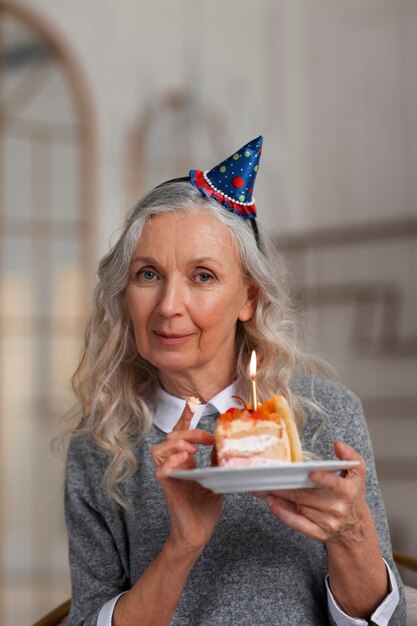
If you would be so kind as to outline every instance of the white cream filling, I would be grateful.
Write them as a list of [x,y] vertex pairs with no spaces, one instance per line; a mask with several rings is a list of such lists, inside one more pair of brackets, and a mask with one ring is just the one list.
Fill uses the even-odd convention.
[[201,404],[201,402],[199,398],[191,396],[191,397],[186,398],[186,402],[190,410],[193,414],[196,412],[198,408]]
[[262,435],[234,438],[223,438],[222,453],[239,451],[240,452],[262,452],[272,446],[277,444],[280,441],[278,437],[269,435],[261,434]]

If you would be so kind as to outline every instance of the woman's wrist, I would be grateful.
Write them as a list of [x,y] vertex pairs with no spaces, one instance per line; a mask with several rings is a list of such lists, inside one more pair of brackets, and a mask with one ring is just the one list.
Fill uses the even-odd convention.
[[162,626],[170,624],[183,588],[189,574],[198,557],[196,552],[181,550],[181,546],[170,536],[166,541],[160,553],[129,591],[124,594],[116,604],[112,623],[116,626],[120,625],[127,626],[139,623],[150,625],[157,624]]
[[371,513],[367,505],[358,517],[358,522],[350,531],[327,542],[326,545],[328,554],[330,587],[335,598],[341,608],[349,615],[367,619],[387,595],[389,588],[388,578],[384,561],[381,552],[378,537]]
[[179,560],[187,567],[192,567],[199,557],[204,549],[206,542],[202,542],[198,537],[190,538],[186,540],[182,539],[175,533],[171,532],[171,533],[165,543],[163,551],[170,560],[175,564]]

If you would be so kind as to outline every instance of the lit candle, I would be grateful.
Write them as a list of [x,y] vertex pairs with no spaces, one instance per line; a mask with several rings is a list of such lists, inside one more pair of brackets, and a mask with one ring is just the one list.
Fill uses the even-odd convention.
[[257,396],[256,381],[257,364],[256,359],[256,353],[254,349],[251,354],[249,369],[249,374],[251,382],[251,402],[253,410],[257,410],[258,404]]

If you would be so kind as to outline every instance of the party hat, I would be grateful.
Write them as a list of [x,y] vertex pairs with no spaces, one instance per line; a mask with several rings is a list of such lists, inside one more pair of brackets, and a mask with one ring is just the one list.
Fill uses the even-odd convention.
[[208,171],[190,170],[190,178],[193,185],[203,194],[214,199],[230,211],[238,213],[244,218],[256,218],[256,205],[252,193],[259,165],[260,156],[262,151],[263,136],[259,136],[245,145],[231,156]]

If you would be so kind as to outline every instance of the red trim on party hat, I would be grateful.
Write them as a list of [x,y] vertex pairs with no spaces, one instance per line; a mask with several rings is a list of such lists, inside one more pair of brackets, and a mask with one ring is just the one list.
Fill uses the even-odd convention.
[[200,170],[191,170],[190,173],[191,182],[206,196],[214,199],[230,211],[237,213],[244,218],[255,218],[257,210],[254,197],[250,203],[236,201],[227,196],[213,186],[207,176],[207,174]]

